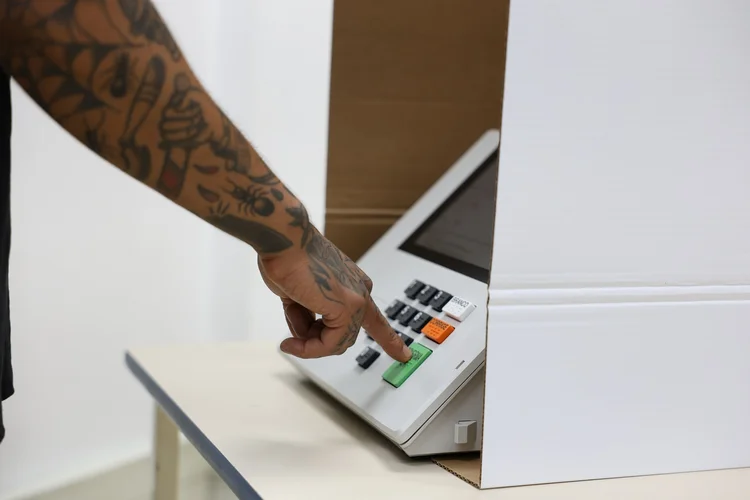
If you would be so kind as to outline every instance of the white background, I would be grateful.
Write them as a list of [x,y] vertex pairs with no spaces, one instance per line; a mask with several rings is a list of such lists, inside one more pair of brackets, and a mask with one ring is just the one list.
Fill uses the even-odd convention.
[[[161,342],[282,337],[285,326],[277,301],[259,281],[254,251],[211,227],[112,168],[80,146],[40,112],[18,88],[14,88],[13,227],[11,286],[14,358],[18,394],[5,404],[8,435],[0,449],[0,500],[4,500],[70,481],[145,455],[151,449],[151,400],[125,369],[122,356],[127,347]],[[157,0],[157,5],[204,84],[266,158],[274,170],[305,203],[316,224],[323,219],[332,2],[292,0]]]

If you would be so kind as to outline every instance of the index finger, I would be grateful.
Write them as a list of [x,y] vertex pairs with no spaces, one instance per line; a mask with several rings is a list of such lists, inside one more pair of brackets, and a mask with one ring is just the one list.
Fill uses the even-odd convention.
[[390,357],[400,362],[405,363],[411,359],[412,355],[412,351],[404,342],[394,329],[390,325],[385,317],[371,298],[368,299],[368,308],[365,314],[362,327],[384,350]]

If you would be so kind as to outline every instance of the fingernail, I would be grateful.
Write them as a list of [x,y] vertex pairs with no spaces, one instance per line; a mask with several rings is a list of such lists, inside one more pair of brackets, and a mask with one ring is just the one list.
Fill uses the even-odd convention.
[[282,342],[280,346],[280,350],[283,352],[287,354],[291,353],[289,352],[288,343]]

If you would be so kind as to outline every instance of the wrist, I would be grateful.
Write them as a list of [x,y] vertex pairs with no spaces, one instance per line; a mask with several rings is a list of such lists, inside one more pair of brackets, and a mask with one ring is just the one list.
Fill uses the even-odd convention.
[[299,251],[304,251],[312,236],[317,230],[310,220],[307,210],[303,203],[284,186],[274,190],[274,199],[276,206],[273,216],[268,218],[267,222],[272,229],[284,237],[288,242],[283,249],[272,251],[261,248],[255,248],[260,257],[265,260],[271,259],[277,256],[285,255]]

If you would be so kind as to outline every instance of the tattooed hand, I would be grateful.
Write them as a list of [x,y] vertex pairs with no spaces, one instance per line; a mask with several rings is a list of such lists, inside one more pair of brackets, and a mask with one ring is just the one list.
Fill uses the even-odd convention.
[[293,337],[283,341],[281,347],[282,351],[301,358],[316,358],[344,353],[356,340],[362,327],[394,360],[405,362],[411,358],[411,351],[395,332],[371,298],[372,281],[361,269],[313,227],[309,226],[303,236],[304,245],[301,249],[268,256],[259,255],[259,267],[266,285],[281,298],[287,322]]

